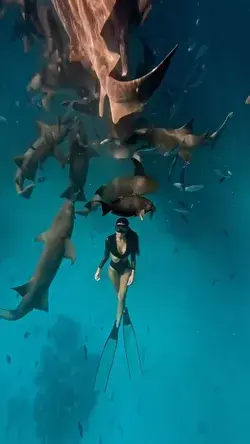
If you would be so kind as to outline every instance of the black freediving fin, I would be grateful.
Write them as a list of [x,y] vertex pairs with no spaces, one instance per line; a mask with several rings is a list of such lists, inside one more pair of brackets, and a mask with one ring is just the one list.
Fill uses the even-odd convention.
[[105,390],[106,392],[114,360],[117,347],[118,339],[118,329],[115,322],[103,348],[100,359],[96,375],[94,389],[98,391]]
[[131,159],[134,165],[134,176],[141,176],[145,177],[146,176],[144,168],[142,163],[139,161],[134,157],[131,158]]
[[[139,349],[135,331],[129,315],[128,310],[127,308],[124,309],[123,318],[123,330],[124,346],[126,357],[129,375],[130,379],[132,379],[132,374],[131,367],[136,360],[139,364],[139,368],[141,375],[143,375],[141,358],[140,357]],[[138,369],[138,364],[137,367]]]

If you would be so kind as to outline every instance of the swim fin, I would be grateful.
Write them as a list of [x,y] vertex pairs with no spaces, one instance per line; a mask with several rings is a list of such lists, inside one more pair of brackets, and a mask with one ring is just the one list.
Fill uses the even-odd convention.
[[103,348],[100,359],[95,380],[94,389],[98,391],[104,390],[106,392],[114,360],[117,347],[118,339],[118,328],[115,322]]
[[128,309],[126,308],[124,309],[123,318],[123,331],[124,345],[127,363],[129,375],[130,379],[132,379],[132,373],[131,369],[132,365],[133,362],[138,361],[139,365],[139,369],[142,376],[143,375],[142,366],[139,350],[138,344],[135,331],[129,315]]

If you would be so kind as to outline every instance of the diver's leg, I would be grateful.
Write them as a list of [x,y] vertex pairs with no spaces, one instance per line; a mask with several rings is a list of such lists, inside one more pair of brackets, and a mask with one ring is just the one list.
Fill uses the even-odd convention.
[[128,288],[127,284],[131,273],[131,270],[126,270],[122,276],[120,278],[120,285],[118,293],[118,299],[117,312],[116,323],[117,327],[119,327],[123,313],[125,306],[126,296]]
[[120,276],[116,270],[111,267],[109,267],[108,271],[109,277],[115,289],[117,296],[119,291],[120,285]]
[[[118,334],[119,330],[116,321],[115,321],[108,337],[103,348],[100,359],[96,375],[95,382],[95,390],[102,390],[106,391],[108,384],[114,360],[117,347],[118,339]],[[117,271],[110,267],[109,268],[108,273],[117,294],[118,295],[120,283],[120,277]]]

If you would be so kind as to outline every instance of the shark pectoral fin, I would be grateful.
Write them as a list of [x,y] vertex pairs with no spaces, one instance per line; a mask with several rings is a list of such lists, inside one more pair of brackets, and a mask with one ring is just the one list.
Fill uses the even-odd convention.
[[43,122],[39,120],[37,120],[36,123],[39,129],[41,137],[44,137],[48,131],[48,125]]
[[28,282],[20,286],[15,287],[11,288],[18,293],[21,297],[23,297],[29,292],[30,286],[30,282]]
[[42,233],[41,234],[36,237],[35,237],[34,241],[37,242],[41,242],[46,243],[48,241],[49,233],[48,231]]
[[131,159],[134,165],[134,176],[144,176],[144,177],[146,176],[144,168],[141,162],[140,162],[134,157],[131,158]]
[[64,257],[71,260],[71,265],[72,263],[72,266],[76,259],[75,249],[73,244],[71,240],[72,239],[67,238],[66,240],[65,238],[65,250]]
[[35,303],[35,307],[33,308],[47,312],[49,311],[48,297],[49,295],[48,290],[44,292],[39,300]]
[[25,156],[21,155],[22,156],[15,156],[14,159],[15,164],[16,164],[20,169],[22,165],[24,160]]

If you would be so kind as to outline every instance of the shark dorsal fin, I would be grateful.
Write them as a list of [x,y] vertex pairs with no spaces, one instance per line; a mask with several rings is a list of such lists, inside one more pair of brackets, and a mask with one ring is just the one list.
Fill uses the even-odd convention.
[[194,118],[191,119],[184,125],[179,129],[185,130],[190,133],[193,133],[193,128]]
[[21,155],[22,156],[15,156],[14,159],[15,164],[16,164],[20,169],[22,165],[24,160],[25,156]]
[[75,264],[74,263],[76,259],[75,249],[73,244],[70,238],[66,238],[68,239],[65,239],[65,250],[64,257],[71,260],[71,264]]
[[11,288],[18,293],[21,297],[25,297],[25,295],[29,292],[30,288],[30,282],[28,282],[20,286],[15,287]]
[[36,237],[35,237],[34,241],[37,242],[41,242],[46,243],[48,241],[49,235],[49,231],[46,231],[42,233]]

